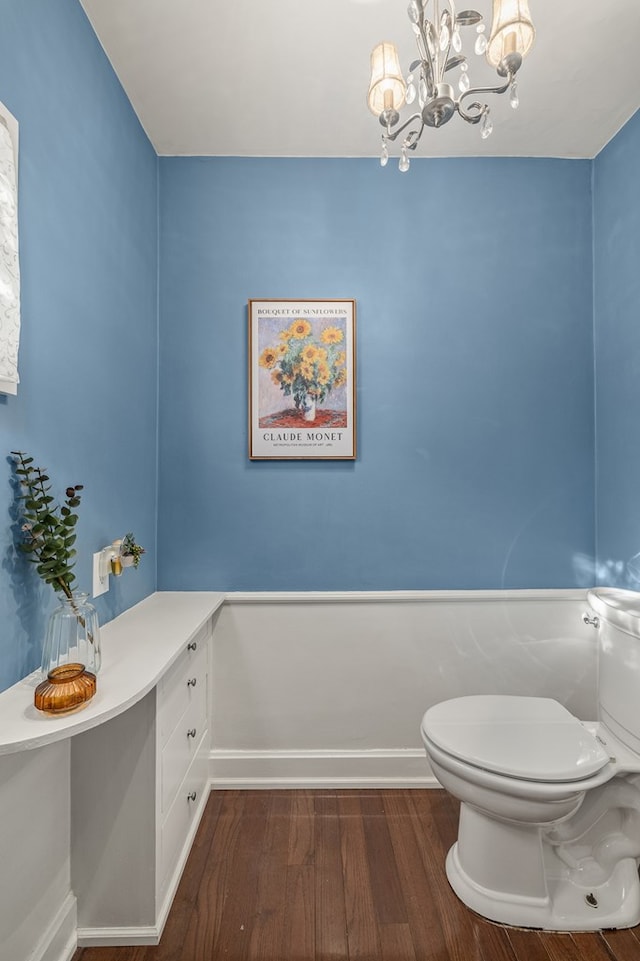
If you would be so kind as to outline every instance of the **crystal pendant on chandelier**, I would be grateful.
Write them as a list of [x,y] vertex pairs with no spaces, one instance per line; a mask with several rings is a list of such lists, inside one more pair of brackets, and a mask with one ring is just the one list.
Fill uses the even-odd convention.
[[462,50],[462,41],[459,28],[456,24],[452,37],[452,45],[455,52],[459,54]]
[[480,123],[480,131],[482,139],[485,140],[490,136],[493,130],[493,123],[491,119],[489,109],[485,109],[487,110],[483,113],[482,119]]
[[485,28],[484,24],[479,24],[477,28],[477,37],[474,48],[475,53],[480,56],[486,53],[487,45],[487,40],[485,34],[484,35]]
[[409,74],[407,78],[407,84],[405,98],[406,103],[409,104],[413,103],[416,97],[416,88],[412,74]]
[[446,12],[441,17],[439,40],[440,51],[444,51],[448,47],[451,37],[449,26],[449,18]]
[[383,167],[387,165],[389,158],[388,150],[387,145],[385,140],[383,138],[382,144],[380,160],[380,165]]
[[514,80],[511,85],[509,96],[510,105],[514,110],[519,107],[519,103],[518,86],[516,81]]
[[404,144],[401,151],[401,155],[399,163],[399,170],[402,172],[408,172],[410,165],[410,161],[407,154],[407,150]]
[[470,89],[470,81],[468,75],[468,66],[465,62],[461,66],[461,75],[459,79],[458,86],[461,93],[464,93]]

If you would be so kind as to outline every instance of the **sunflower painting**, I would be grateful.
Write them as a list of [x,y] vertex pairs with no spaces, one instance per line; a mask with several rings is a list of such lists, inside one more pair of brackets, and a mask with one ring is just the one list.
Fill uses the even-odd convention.
[[255,458],[265,457],[308,458],[351,458],[355,457],[354,362],[355,340],[355,305],[353,301],[249,301],[250,371],[250,457]]

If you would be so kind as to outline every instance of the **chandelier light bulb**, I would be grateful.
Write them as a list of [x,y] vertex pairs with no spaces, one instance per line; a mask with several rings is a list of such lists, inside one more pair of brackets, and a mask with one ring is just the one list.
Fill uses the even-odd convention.
[[487,47],[486,56],[488,63],[497,69],[509,55],[517,54],[523,59],[530,50],[535,38],[535,31],[530,14],[528,0],[493,0],[493,11],[491,32]]
[[394,44],[387,42],[383,42],[373,49],[371,56],[371,76],[368,94],[368,102],[370,110],[378,117],[387,112],[397,112],[403,105],[405,101],[405,85],[400,66],[397,50]]

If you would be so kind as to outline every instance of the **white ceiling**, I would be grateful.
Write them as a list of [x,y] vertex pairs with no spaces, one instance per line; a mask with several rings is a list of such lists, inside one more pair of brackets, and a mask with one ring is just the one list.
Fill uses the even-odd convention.
[[[378,155],[381,128],[366,106],[370,48],[383,39],[397,42],[405,72],[417,53],[406,11],[407,0],[205,0],[80,0],[147,134],[160,155],[295,156],[349,157]],[[476,127],[464,123],[456,115],[444,129],[425,131],[415,156],[521,156],[594,157],[640,106],[640,88],[637,52],[640,35],[640,0],[529,0],[538,38],[520,73],[520,110],[512,112],[505,97],[493,99],[494,134],[483,142]],[[469,72],[473,85],[491,83],[495,73],[471,51]],[[461,0],[459,8],[476,8],[490,21],[490,0]]]

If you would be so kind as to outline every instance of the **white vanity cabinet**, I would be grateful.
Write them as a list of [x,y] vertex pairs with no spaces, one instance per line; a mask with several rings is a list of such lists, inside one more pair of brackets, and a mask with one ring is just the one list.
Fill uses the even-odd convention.
[[[30,707],[37,678],[28,678],[0,695],[0,755],[16,754],[15,764],[28,770],[34,760],[42,771],[48,754],[55,750],[56,764],[46,775],[60,781],[59,820],[62,802],[67,796],[68,868],[66,926],[77,910],[76,932],[78,945],[154,944],[158,942],[208,796],[210,743],[208,686],[213,624],[225,595],[206,592],[154,594],[102,628],[103,662],[96,695],[84,710],[64,718],[47,718]],[[41,795],[27,800],[34,818],[47,809],[47,793],[54,787],[50,782],[41,784]],[[48,864],[45,837],[40,866],[54,878],[60,875],[60,861]],[[6,862],[0,866],[2,884],[10,882],[10,868]],[[10,918],[0,913],[0,921],[9,928],[0,937],[12,935]]]
[[176,660],[147,695],[125,713],[71,740],[71,882],[78,901],[78,945],[157,943],[206,801],[209,749],[207,706],[208,669],[211,628],[210,619],[194,636],[183,642]]
[[186,647],[176,664],[162,679],[157,688],[157,727],[160,811],[159,892],[161,901],[169,889],[173,895],[177,868],[181,870],[192,839],[202,807],[208,782],[209,730],[207,711],[208,701],[208,668],[211,631],[208,624]]

